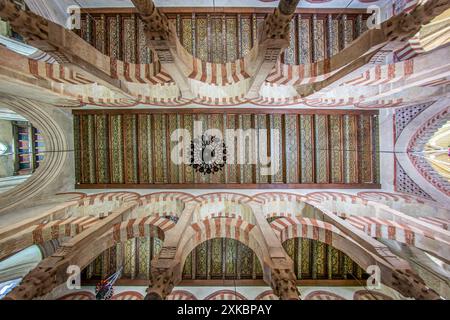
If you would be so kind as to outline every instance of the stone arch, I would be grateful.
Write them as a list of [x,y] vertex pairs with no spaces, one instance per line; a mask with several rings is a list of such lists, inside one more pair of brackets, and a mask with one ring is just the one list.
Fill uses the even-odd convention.
[[393,300],[393,298],[385,294],[371,290],[360,290],[355,292],[353,296],[353,300]]
[[[449,230],[450,218],[450,210],[433,201],[419,197],[405,194],[392,193],[376,191],[371,191],[369,192],[359,192],[358,196],[367,200],[378,202],[388,206],[389,207],[417,218],[421,220],[444,228],[445,229]],[[420,208],[420,210],[416,209]]]
[[374,218],[381,218],[393,221],[402,222],[407,225],[412,225],[419,228],[424,227],[416,219],[443,229],[448,230],[450,223],[450,211],[429,200],[405,194],[399,194],[384,192],[369,191],[371,192],[360,192],[356,196],[338,192],[316,192],[308,194],[309,199],[316,202],[325,207],[341,218],[345,218],[351,216],[366,216]]
[[329,245],[342,252],[362,268],[366,270],[369,265],[374,265],[378,264],[377,260],[367,251],[357,243],[350,239],[332,224],[318,220],[308,218],[292,217],[293,218],[285,217],[274,220],[271,224],[272,229],[273,229],[282,243],[293,238],[306,238],[320,241]]
[[307,238],[320,241],[330,245],[332,244],[333,234],[340,234],[340,230],[331,224],[323,221],[308,218],[294,217],[283,217],[275,220],[270,224],[272,228],[277,234],[282,243],[289,239],[296,238]]
[[165,298],[167,299],[165,300],[198,300],[196,296],[190,292],[189,291],[181,290],[175,290]]
[[256,300],[279,300],[279,297],[277,296],[273,293],[273,290],[266,290],[258,295],[255,299]]
[[238,193],[230,192],[211,192],[213,193],[208,193],[200,195],[195,198],[198,201],[202,204],[206,202],[213,202],[217,200],[220,201],[227,199],[226,200],[232,201],[240,203],[247,203],[251,201],[252,201],[252,197],[251,197],[247,195]]
[[2,248],[0,252],[0,259],[17,252],[25,248],[34,244],[42,244],[51,240],[60,240],[67,237],[73,237],[96,224],[100,220],[96,217],[87,216],[83,217],[74,217],[57,220],[47,221],[31,226],[8,237],[0,240],[0,244]]
[[71,293],[63,296],[57,299],[58,300],[96,300],[94,294],[90,292],[86,291],[78,291],[80,292]]
[[25,205],[34,199],[45,194],[53,194],[67,190],[67,168],[73,167],[73,161],[69,153],[64,151],[72,149],[70,131],[66,129],[72,127],[71,119],[61,111],[43,103],[37,103],[27,99],[10,96],[1,95],[0,98],[2,105],[22,115],[26,118],[41,132],[46,144],[46,155],[45,159],[30,178],[23,183],[10,190],[5,192],[0,195],[0,203],[2,204],[1,213],[16,207]]
[[[445,258],[448,254],[449,243],[450,239],[448,235],[427,225],[424,220],[419,221],[385,205],[353,195],[336,192],[317,192],[308,194],[309,198],[345,220],[355,227],[373,238],[378,238],[392,240],[414,246],[420,249],[432,252],[441,257]],[[413,197],[405,195],[383,195],[383,197],[388,197],[397,201],[401,199],[416,202]],[[440,227],[447,226],[442,221]]]
[[193,222],[196,222],[211,218],[221,217],[230,218],[237,218],[249,222],[247,223],[255,224],[255,219],[252,208],[247,204],[252,200],[251,197],[235,193],[221,193],[211,193],[199,196],[196,198],[199,202],[194,210]]
[[145,217],[138,219],[130,219],[116,224],[101,236],[90,243],[82,250],[87,254],[78,256],[72,262],[73,264],[77,264],[83,269],[86,267],[106,250],[117,244],[134,238],[147,237],[155,237],[164,242],[165,236],[165,232],[174,227],[175,223],[169,219],[158,217]]
[[100,193],[89,195],[85,195],[82,199],[78,200],[78,204],[75,206],[71,206],[68,211],[68,216],[92,216],[101,217],[108,216],[111,212],[128,202],[135,201],[139,199],[140,195],[136,193],[132,192],[107,192],[105,193]]
[[316,291],[314,291],[308,294],[304,299],[305,300],[346,300],[346,299],[332,292],[320,290]]
[[156,237],[164,241],[164,234],[169,230],[175,226],[174,222],[168,219],[156,216],[157,217],[147,217],[135,219],[130,219],[117,224],[113,226],[113,238],[115,242],[123,242],[130,239],[138,237]]
[[195,201],[195,197],[190,194],[181,192],[159,192],[157,193],[153,193],[141,196],[138,202],[139,205],[133,210],[132,217],[156,216],[169,218],[175,221],[179,218],[185,207],[188,202]]
[[266,219],[270,218],[279,217],[289,217],[294,216],[301,215],[306,205],[305,200],[308,199],[304,196],[300,195],[291,193],[277,192],[269,192],[265,193],[261,193],[254,196],[253,199],[254,199],[262,204],[261,208]]
[[438,256],[445,261],[448,261],[450,244],[446,239],[442,239],[440,235],[432,232],[431,230],[391,220],[371,217],[353,216],[348,217],[346,220],[355,227],[361,230],[371,237],[396,241],[402,243],[416,247],[422,250],[431,252]]
[[[314,192],[307,195],[308,199],[318,203],[340,217],[344,217],[348,215],[354,214],[358,214],[359,212],[363,212],[367,215],[375,215],[375,209],[373,206],[369,205],[367,200],[357,196],[339,192],[330,192],[324,191],[322,192]],[[362,206],[365,210],[360,210]]]
[[134,291],[125,291],[115,295],[110,299],[113,300],[143,300],[143,295],[138,292]]
[[238,240],[230,238],[213,238],[200,243],[187,256],[182,267],[181,280],[205,280],[209,279],[220,280],[232,280],[236,279],[247,280],[263,280],[264,274],[261,262],[256,253],[250,248]]
[[238,292],[230,290],[219,290],[207,296],[204,300],[247,300],[247,298]]
[[216,218],[212,219],[207,219],[191,224],[189,228],[188,236],[184,239],[183,243],[178,249],[181,254],[180,261],[183,267],[187,257],[193,249],[205,241],[216,238],[228,238],[236,240],[242,243],[251,249],[257,256],[263,268],[264,268],[264,246],[261,245],[260,236],[256,231],[260,231],[253,225],[241,219],[233,218]]
[[[143,218],[126,220],[116,224],[100,237],[91,242],[82,250],[87,254],[76,257],[74,263],[78,265],[83,270],[93,263],[95,264],[96,259],[100,259],[101,263],[106,263],[106,271],[98,272],[93,276],[103,276],[103,274],[109,274],[114,271],[120,266],[126,266],[137,253],[138,248],[142,245],[146,246],[151,244],[151,247],[145,247],[147,253],[145,256],[147,267],[135,269],[125,268],[122,270],[124,275],[130,272],[129,276],[138,275],[147,277],[150,269],[151,271],[151,261],[153,261],[159,252],[154,245],[157,240],[157,247],[160,249],[165,239],[165,232],[175,226],[174,222],[168,219],[159,217],[145,217]],[[122,253],[119,258],[111,258],[111,249],[117,246],[118,245]],[[131,254],[126,256],[124,251],[127,245],[126,241],[131,241],[130,246]],[[93,274],[86,273],[88,280]]]
[[58,193],[55,195],[60,196],[73,196],[73,199],[69,199],[72,200],[80,200],[86,197],[87,195],[86,193],[82,192],[61,192],[63,193]]

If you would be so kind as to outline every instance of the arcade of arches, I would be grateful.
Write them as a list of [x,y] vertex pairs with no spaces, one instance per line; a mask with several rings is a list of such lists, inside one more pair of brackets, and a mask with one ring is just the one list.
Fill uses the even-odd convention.
[[[129,0],[123,1],[0,0],[0,173],[10,157],[14,185],[0,185],[0,299],[35,300],[357,300],[450,299],[450,125],[450,4],[447,0],[371,1],[249,0],[245,7],[235,1],[216,0],[214,6],[187,0],[184,8],[176,1]],[[370,5],[377,8],[375,18],[367,9]],[[80,10],[66,11],[70,5],[82,6]],[[8,119],[13,113],[20,121]],[[27,179],[14,179],[25,174]]]

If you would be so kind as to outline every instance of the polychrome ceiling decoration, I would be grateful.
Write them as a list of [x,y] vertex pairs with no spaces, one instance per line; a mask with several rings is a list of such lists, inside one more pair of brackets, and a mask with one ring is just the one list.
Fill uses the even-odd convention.
[[[167,187],[202,188],[258,188],[262,187],[309,188],[326,186],[332,188],[379,188],[378,116],[376,111],[334,110],[273,110],[233,109],[215,110],[169,109],[125,110],[116,109],[112,110],[74,110],[76,179],[78,188],[96,188],[101,187],[118,188],[163,188]],[[198,151],[192,151],[192,140],[199,142]],[[217,143],[211,143],[212,136]]]
[[[256,8],[263,7],[276,7],[279,1],[277,0],[214,0],[156,0],[155,3],[158,7],[252,7]],[[365,8],[371,5],[383,6],[393,1],[390,0],[312,0],[301,0],[298,6],[300,8]],[[56,7],[61,7],[64,5],[77,5],[77,4],[83,8],[126,8],[133,7],[132,0],[58,0],[46,0],[47,6],[52,7],[54,2],[58,2],[62,5]],[[30,5],[41,0],[25,0],[26,4]]]

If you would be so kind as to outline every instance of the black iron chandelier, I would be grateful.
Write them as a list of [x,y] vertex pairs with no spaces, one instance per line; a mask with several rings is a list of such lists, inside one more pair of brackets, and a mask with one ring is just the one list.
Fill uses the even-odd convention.
[[199,172],[205,175],[208,174],[213,174],[222,170],[226,163],[227,159],[227,151],[225,143],[219,138],[215,136],[209,135],[202,135],[202,136],[191,141],[191,151],[190,166],[192,166],[196,172]]

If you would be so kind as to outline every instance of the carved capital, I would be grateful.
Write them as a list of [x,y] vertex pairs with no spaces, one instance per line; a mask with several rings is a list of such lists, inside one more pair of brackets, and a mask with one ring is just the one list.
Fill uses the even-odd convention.
[[142,0],[132,0],[142,19],[145,23],[145,31],[149,40],[175,40],[177,36],[174,27],[165,15],[159,11],[151,0],[144,1]]
[[56,268],[52,267],[38,266],[27,275],[23,279],[18,287],[14,288],[4,299],[11,300],[30,300],[34,298],[42,296],[49,293],[58,285],[57,280],[57,272]]
[[275,295],[276,295],[282,300],[299,300],[300,294],[297,288],[296,283],[296,278],[293,272],[289,269],[273,269],[271,275],[271,286],[273,290]]
[[414,298],[418,300],[439,300],[442,298],[432,289],[427,287],[422,279],[410,270],[395,270],[392,275],[392,287],[404,296],[408,298]]
[[442,13],[450,7],[450,2],[447,0],[430,0],[418,6],[410,13],[403,13],[393,19],[393,21],[388,21],[386,31],[389,40],[395,40],[399,39],[403,41],[413,36],[420,31],[421,27],[431,22],[434,18]]
[[174,278],[174,273],[172,268],[165,269],[156,269],[152,270],[151,276],[149,282],[149,286],[146,290],[147,294],[144,299],[147,300],[164,300],[172,291],[175,285]]
[[31,12],[22,10],[20,6],[19,6],[11,0],[0,0],[0,18],[1,18],[9,22],[14,31],[18,33],[28,41],[31,40],[47,40],[49,32],[48,29],[48,24],[47,20]]
[[277,8],[273,14],[268,15],[264,23],[264,27],[263,32],[261,36],[260,42],[263,42],[269,39],[274,40],[278,39],[285,40],[287,46],[289,44],[290,26],[290,22],[292,18],[292,14],[290,15],[285,15],[281,13]]

